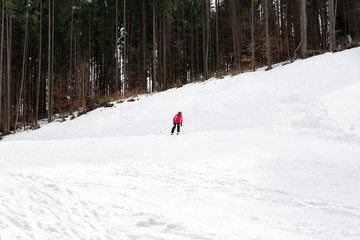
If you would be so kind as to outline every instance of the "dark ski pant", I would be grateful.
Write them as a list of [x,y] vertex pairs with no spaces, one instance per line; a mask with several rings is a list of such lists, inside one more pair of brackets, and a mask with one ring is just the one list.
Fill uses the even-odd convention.
[[177,133],[181,132],[180,131],[180,123],[174,123],[174,125],[171,131],[171,134],[173,134],[175,130],[176,126],[177,128]]

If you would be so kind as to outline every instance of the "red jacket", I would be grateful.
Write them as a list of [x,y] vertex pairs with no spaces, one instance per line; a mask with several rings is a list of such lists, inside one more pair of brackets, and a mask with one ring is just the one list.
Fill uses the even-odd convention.
[[182,126],[183,120],[183,119],[182,115],[176,114],[174,118],[173,119],[173,123],[180,123]]

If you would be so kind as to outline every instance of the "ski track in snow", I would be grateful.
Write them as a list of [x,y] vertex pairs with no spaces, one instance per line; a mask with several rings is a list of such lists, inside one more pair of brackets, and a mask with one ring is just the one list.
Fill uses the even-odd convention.
[[[282,148],[280,144],[273,144],[266,153],[254,153],[254,149],[263,149],[275,139],[282,143],[290,139],[288,135],[278,136],[269,133],[261,139],[263,131],[250,130],[225,132],[219,137],[218,133],[208,133],[206,144],[194,147],[198,141],[204,140],[202,134],[190,134],[178,136],[179,142],[183,137],[186,141],[175,156],[163,156],[169,153],[161,153],[161,147],[152,147],[155,152],[150,161],[140,152],[131,153],[128,159],[119,157],[98,166],[95,159],[77,166],[58,163],[51,161],[48,166],[37,168],[25,167],[20,170],[9,169],[1,172],[0,230],[3,239],[45,239],[50,236],[54,239],[235,239],[269,239],[276,238],[307,239],[355,239],[359,236],[357,220],[360,219],[359,193],[355,192],[348,184],[358,178],[359,166],[352,166],[354,159],[360,152],[344,154],[357,145],[339,145],[335,140],[326,140],[324,146],[338,149],[340,155],[344,155],[348,161],[339,162],[339,156],[329,159],[326,151],[317,153],[318,160],[303,159],[302,151],[307,152],[310,157],[315,158],[312,153],[323,139],[315,139],[304,136],[288,150]],[[85,140],[83,144],[65,146],[75,157],[86,151],[91,155],[98,151],[97,146],[104,142],[109,145],[113,142],[131,149],[135,143],[143,148],[151,137],[141,137],[129,145],[127,138],[94,139],[90,142]],[[120,148],[116,150],[103,152],[103,157],[110,159],[124,150]],[[57,151],[56,146],[61,146],[58,141],[43,142]],[[6,142],[7,148],[12,152],[17,146],[16,142]],[[17,151],[15,158],[24,158],[25,152]],[[226,152],[226,154],[213,156],[213,152]],[[64,155],[75,163],[77,158]],[[44,152],[45,158],[53,153]],[[26,143],[35,146],[37,141]],[[297,147],[300,142],[309,142]],[[239,141],[244,147],[237,147]],[[214,151],[207,152],[208,147]],[[161,140],[156,143],[165,144]],[[192,158],[195,152],[196,160]]]
[[[178,239],[211,240],[360,240],[360,114],[359,110],[360,94],[360,47],[335,54],[326,54],[275,68],[269,72],[261,71],[188,85],[149,96],[139,96],[139,101],[117,104],[111,109],[99,109],[71,121],[43,125],[40,130],[23,132],[7,137],[0,144],[0,240],[73,240],[118,239],[131,240],[174,240]],[[178,110],[183,110],[185,135],[168,136],[169,129],[160,134]]]

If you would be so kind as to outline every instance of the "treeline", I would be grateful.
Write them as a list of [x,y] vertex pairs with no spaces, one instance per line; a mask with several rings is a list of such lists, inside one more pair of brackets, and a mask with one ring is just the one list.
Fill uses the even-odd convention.
[[39,119],[47,118],[50,122],[57,115],[68,114],[77,110],[90,110],[110,98],[124,97],[140,93],[150,93],[163,90],[190,82],[203,80],[213,76],[252,70],[259,66],[266,66],[270,69],[273,63],[307,56],[326,51],[334,51],[345,48],[360,39],[360,0],[199,0],[47,0],[0,0],[0,130],[2,134],[8,134],[22,126],[35,126]]

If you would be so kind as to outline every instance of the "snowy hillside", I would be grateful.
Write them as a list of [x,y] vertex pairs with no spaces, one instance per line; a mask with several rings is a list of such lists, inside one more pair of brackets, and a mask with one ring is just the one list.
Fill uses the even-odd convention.
[[[0,144],[0,240],[25,239],[45,240],[104,239],[147,239],[271,240],[360,240],[360,47],[335,54],[329,53],[277,67],[270,71],[259,71],[196,83],[148,96],[139,96],[136,102],[115,103],[114,107],[98,109],[71,121],[43,125],[40,130],[23,132],[5,138]],[[183,111],[184,127],[180,136],[170,136],[170,127],[176,111]]]

